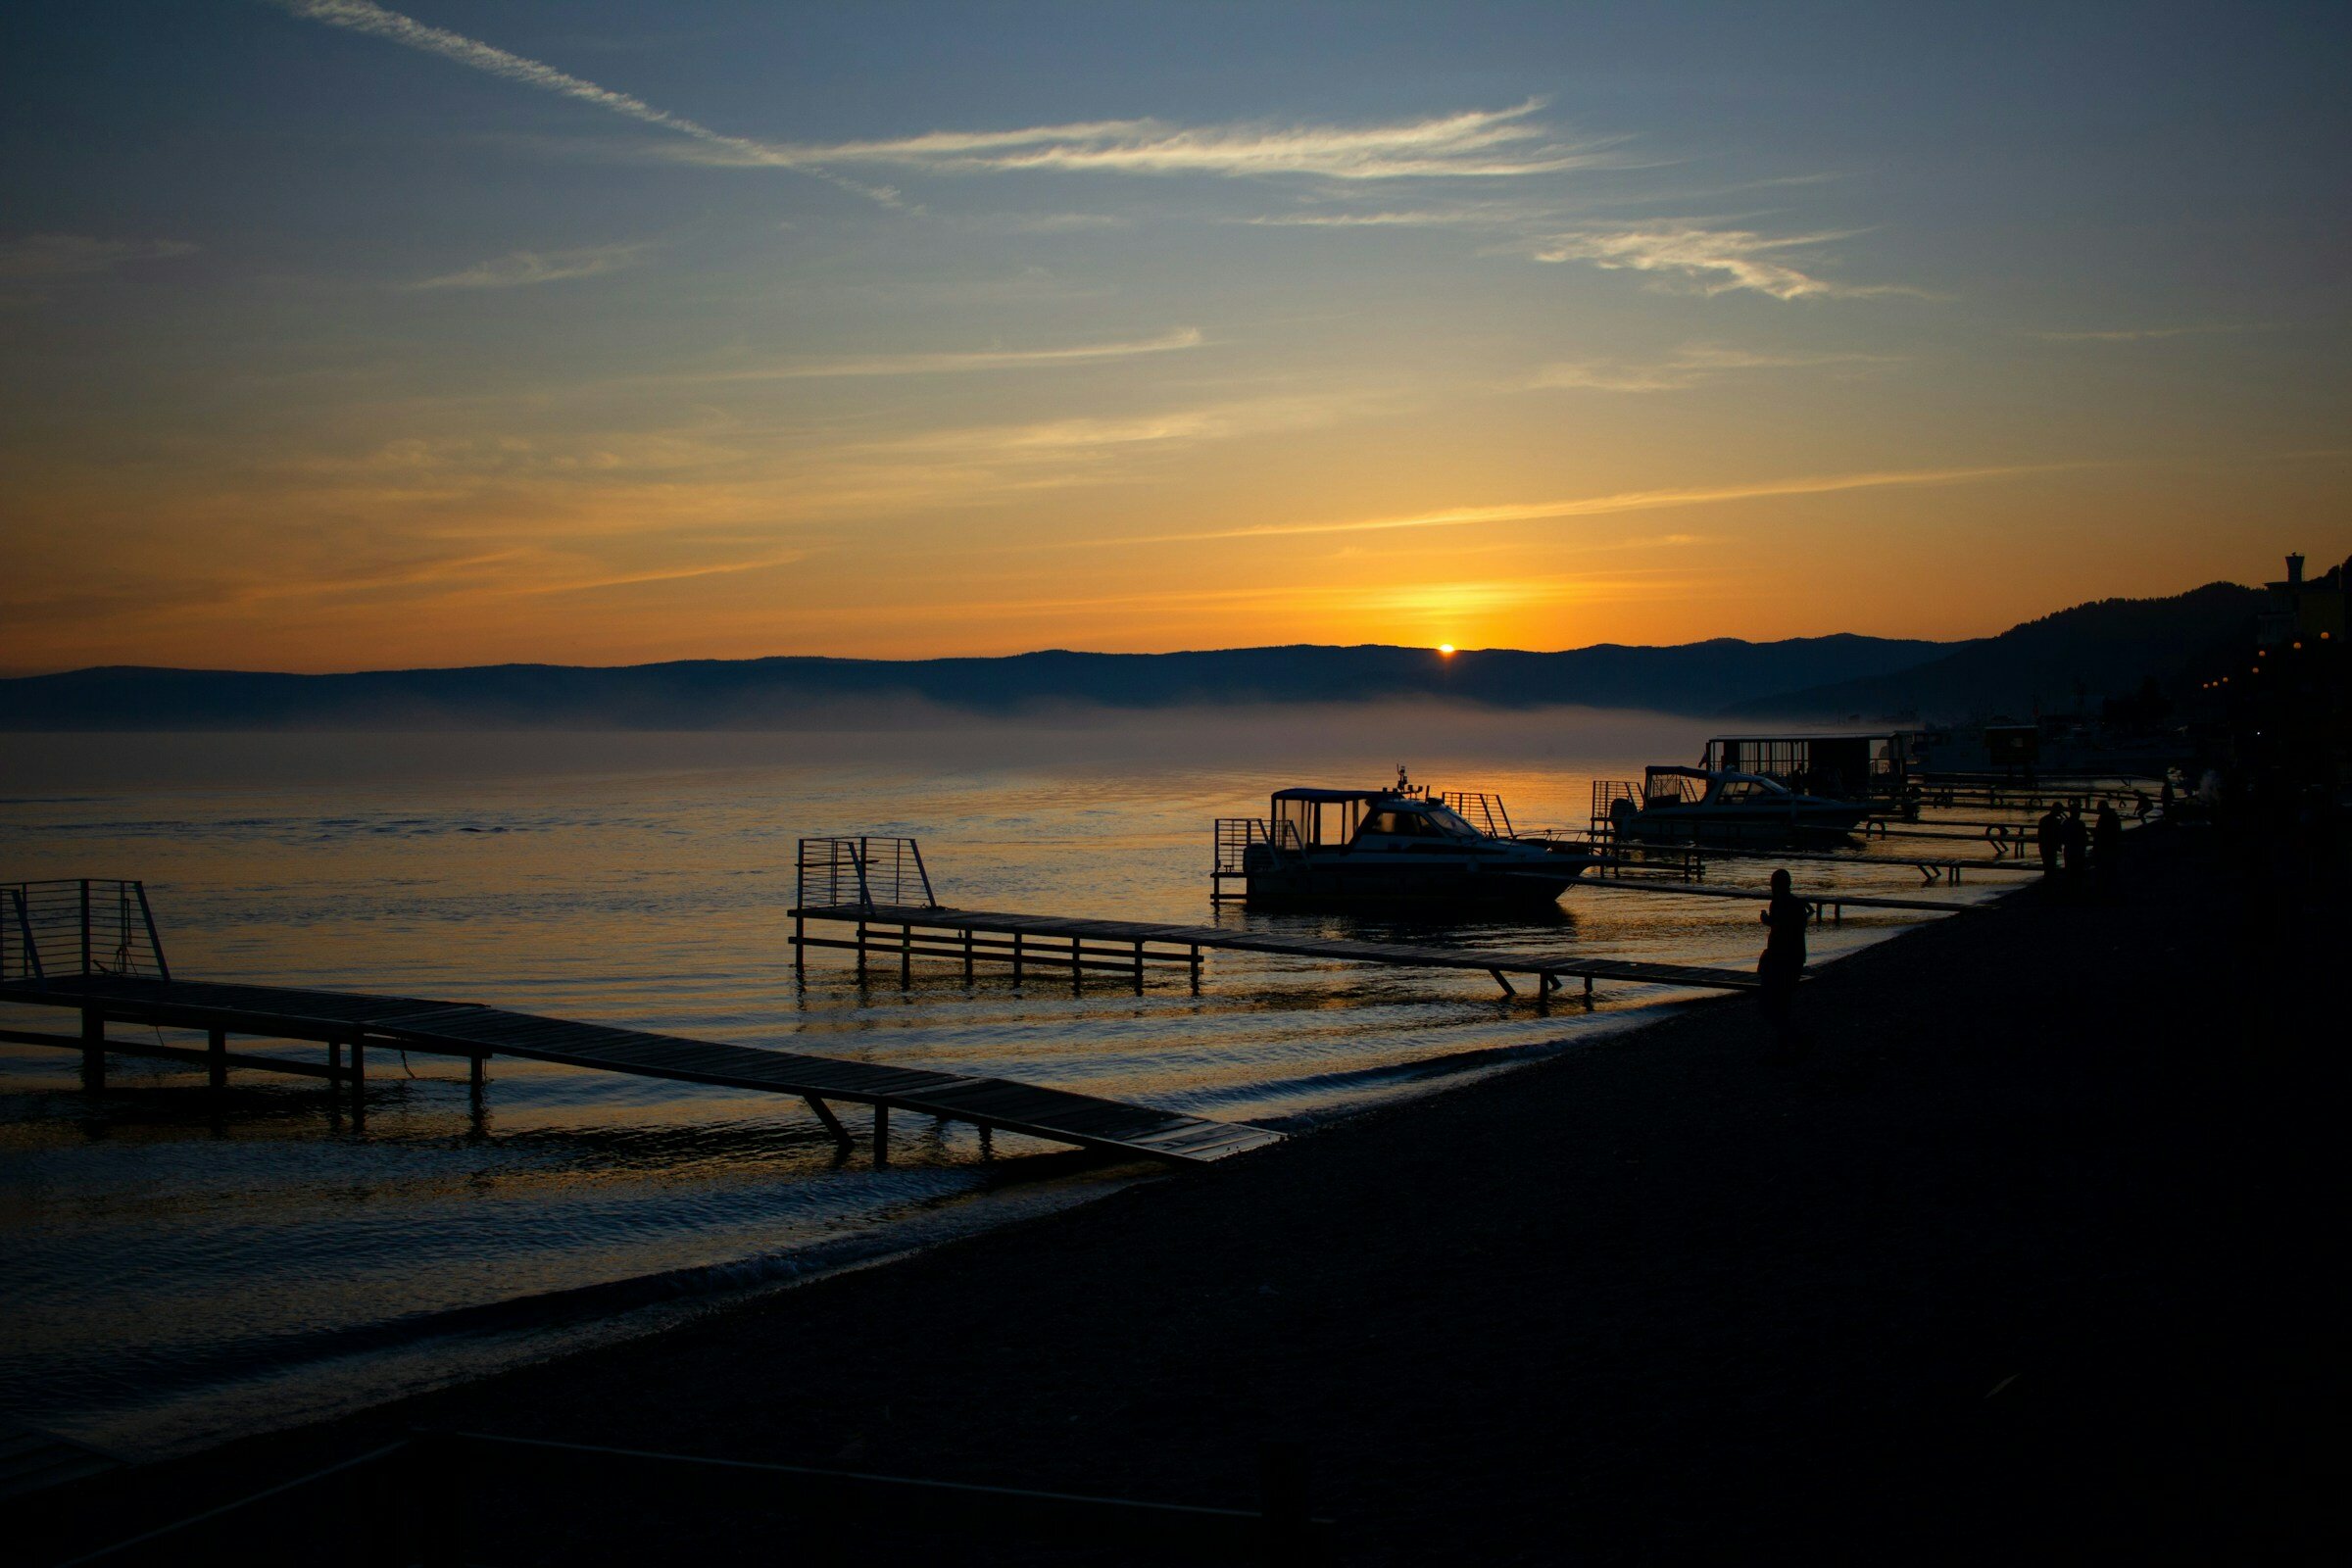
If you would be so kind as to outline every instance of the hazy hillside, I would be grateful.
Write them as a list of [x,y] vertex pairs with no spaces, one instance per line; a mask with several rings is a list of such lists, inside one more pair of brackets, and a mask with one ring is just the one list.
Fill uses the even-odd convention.
[[1604,645],[1562,653],[1464,652],[1446,659],[1423,648],[1307,646],[1154,655],[1045,652],[1006,658],[890,662],[800,658],[690,662],[609,668],[526,665],[307,675],[117,666],[0,681],[0,729],[21,731],[295,728],[712,728],[911,722],[934,705],[997,712],[1071,703],[1146,709],[1191,703],[1327,703],[1435,696],[1503,707],[1572,704],[1707,713],[1777,691],[1885,676],[1961,645],[1842,635],[1758,644],[1727,639],[1664,648]]
[[1731,710],[1749,715],[1813,719],[1875,718],[1906,713],[1945,720],[2001,713],[2024,717],[2037,701],[2046,711],[2073,709],[2080,691],[2093,699],[2129,693],[2150,676],[2169,687],[2218,648],[2246,646],[2263,594],[2257,589],[2218,581],[2168,599],[2106,599],[2059,612],[1898,671],[1842,679],[1733,705]]

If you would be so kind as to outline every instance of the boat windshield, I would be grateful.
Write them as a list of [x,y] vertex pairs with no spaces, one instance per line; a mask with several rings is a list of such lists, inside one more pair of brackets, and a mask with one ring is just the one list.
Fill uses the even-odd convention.
[[1367,814],[1360,831],[1361,835],[1431,838],[1478,838],[1486,836],[1449,808],[1433,805],[1414,808],[1383,808]]
[[1451,809],[1442,806],[1432,806],[1427,814],[1429,820],[1447,836],[1466,838],[1481,838],[1487,836]]

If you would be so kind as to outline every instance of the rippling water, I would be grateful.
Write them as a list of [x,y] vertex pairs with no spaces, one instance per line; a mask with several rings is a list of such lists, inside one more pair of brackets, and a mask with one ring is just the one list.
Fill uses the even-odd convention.
[[[1506,1004],[1485,975],[1356,969],[1308,960],[1214,954],[1200,995],[1163,974],[1140,997],[1104,977],[1074,994],[1067,979],[932,968],[859,988],[841,955],[817,956],[800,986],[786,942],[798,836],[857,832],[919,835],[943,902],[1033,911],[1449,939],[1747,966],[1759,945],[1752,904],[1572,889],[1554,919],[1441,928],[1209,909],[1210,818],[1262,812],[1272,787],[1385,782],[1402,758],[1423,782],[1502,791],[1519,822],[1584,827],[1592,777],[1638,777],[1642,761],[1692,760],[1706,731],[1690,721],[1567,710],[1474,717],[1413,708],[1179,713],[1111,721],[972,725],[923,734],[14,736],[0,760],[0,878],[143,877],[176,974],[466,1000],[753,1045],[1028,1079],[1207,1115],[1298,1126],[1622,1027],[1680,996],[1654,987],[1604,987],[1596,1008]],[[104,1095],[81,1093],[72,1053],[0,1045],[1,1411],[107,1446],[153,1453],[324,1413],[615,1334],[641,1332],[729,1293],[1091,1197],[1139,1173],[1083,1166],[1006,1135],[986,1162],[968,1129],[903,1126],[888,1169],[845,1162],[799,1101],[499,1059],[477,1106],[460,1062],[372,1053],[367,1120],[355,1128],[317,1081],[242,1072],[216,1102],[195,1070],[116,1057]],[[1819,959],[1901,926],[1904,915],[1853,916],[1814,940]],[[1917,873],[1893,864],[1802,879],[1911,892]],[[12,1008],[10,1026],[58,1029],[57,1015]]]

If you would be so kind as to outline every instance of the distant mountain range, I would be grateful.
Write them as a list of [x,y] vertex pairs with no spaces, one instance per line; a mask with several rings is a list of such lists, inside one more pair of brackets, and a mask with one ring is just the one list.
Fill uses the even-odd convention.
[[1438,698],[1504,708],[1576,705],[1721,716],[1838,718],[1914,712],[1945,717],[2073,703],[2078,682],[2094,695],[2130,691],[2148,675],[2169,680],[2191,655],[2250,624],[2257,591],[2218,583],[2170,600],[2102,601],[2031,622],[1993,638],[1952,644],[1841,635],[1760,643],[1724,639],[1668,647],[1602,645],[1559,653],[1307,646],[1143,655],[1044,652],[1002,658],[896,662],[807,658],[682,662],[616,667],[519,664],[316,675],[118,666],[0,680],[0,731],[98,731],[305,729],[638,729],[903,727],[945,708],[999,714],[1067,706],[1153,709],[1195,704],[1321,703]]
[[2176,597],[2140,600],[2113,599],[2084,604],[2012,628],[1995,637],[1959,645],[1915,665],[1725,705],[1730,712],[1757,716],[1871,719],[1913,714],[1943,719],[2003,713],[2023,719],[2034,710],[2075,710],[2084,699],[2126,695],[2150,679],[2169,694],[2185,682],[2191,669],[2212,666],[2225,649],[2229,664],[2251,646],[2254,617],[2265,595],[2256,589],[2217,581]]

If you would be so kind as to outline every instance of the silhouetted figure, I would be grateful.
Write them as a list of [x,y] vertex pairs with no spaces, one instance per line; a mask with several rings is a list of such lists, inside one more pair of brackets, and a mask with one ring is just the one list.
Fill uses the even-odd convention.
[[1793,896],[1789,872],[1780,868],[1771,875],[1771,898],[1759,920],[1768,927],[1767,945],[1759,959],[1758,972],[1763,1007],[1775,1033],[1777,1052],[1785,1057],[1792,1057],[1799,1053],[1799,1041],[1793,1024],[1793,995],[1806,960],[1806,929],[1810,916],[1809,905]]
[[2134,821],[2144,822],[2150,814],[2153,804],[2144,790],[2135,789],[2133,793],[2134,803]]
[[2121,868],[2123,821],[2111,803],[2102,803],[2097,813],[2092,834],[2092,867],[2102,893],[2113,894]]
[[2048,805],[2036,823],[2036,838],[2043,873],[2047,875],[2057,871],[2060,852],[2064,837],[2064,812],[2056,803]]
[[2159,808],[2166,817],[2170,817],[2175,807],[2176,797],[2173,784],[2169,776],[2162,781],[2159,797]]
[[2070,880],[2080,878],[2088,870],[2089,836],[2079,811],[2071,809],[2065,813],[2062,832],[2061,855],[2063,868]]

